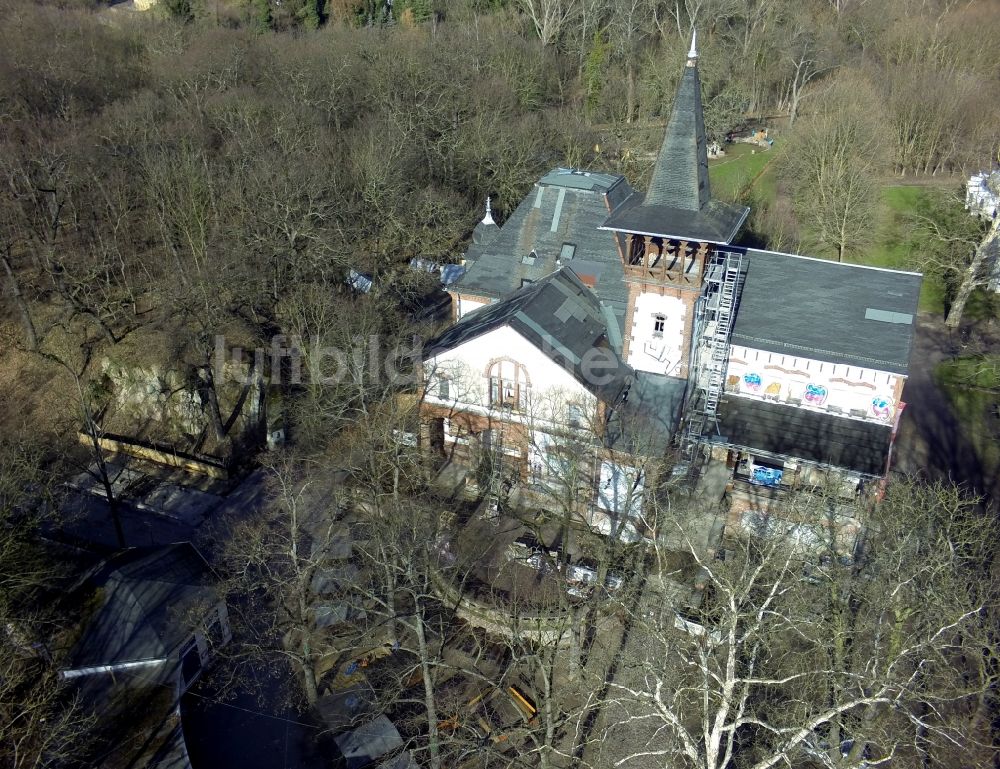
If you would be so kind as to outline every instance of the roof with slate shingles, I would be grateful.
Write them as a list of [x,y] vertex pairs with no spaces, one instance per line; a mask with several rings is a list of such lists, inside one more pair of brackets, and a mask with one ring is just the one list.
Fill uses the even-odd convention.
[[627,400],[616,407],[609,416],[606,428],[605,440],[608,446],[614,450],[649,456],[661,455],[667,448],[678,424],[687,385],[686,380],[664,375],[640,371],[635,371],[635,383],[630,388]]
[[788,354],[902,374],[907,374],[914,332],[914,321],[922,279],[919,273],[900,272],[773,252],[749,250],[747,273],[731,335],[731,343],[765,351]]
[[503,326],[509,326],[523,336],[605,403],[615,402],[622,391],[634,378],[633,372],[610,344],[607,312],[595,295],[577,276],[574,266],[566,267],[516,292],[507,298],[469,314],[428,344],[423,352],[425,360]]
[[721,401],[718,409],[719,429],[722,443],[744,449],[751,449],[781,457],[792,457],[821,464],[846,468],[869,476],[880,476],[884,474],[890,447],[891,426],[849,419],[822,412],[746,398],[731,396]]
[[706,142],[701,99],[701,90],[697,67],[689,62],[681,77],[671,114],[645,199],[645,204],[700,211],[711,199]]
[[598,229],[610,210],[632,194],[632,189],[622,176],[559,168],[551,171],[540,179],[499,230],[486,242],[471,246],[466,255],[468,266],[466,274],[452,289],[460,293],[499,299],[507,296],[529,281],[538,281],[568,263],[584,282],[592,287],[600,302],[610,309],[618,324],[616,352],[621,352],[621,336],[627,299],[627,290],[615,235]]

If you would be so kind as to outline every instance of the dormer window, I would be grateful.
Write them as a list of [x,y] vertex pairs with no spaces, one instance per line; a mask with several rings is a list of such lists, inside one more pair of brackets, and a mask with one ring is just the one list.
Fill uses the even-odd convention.
[[572,260],[575,254],[576,246],[575,244],[564,242],[561,247],[559,258],[560,262],[566,262]]
[[654,336],[662,336],[665,330],[666,316],[662,314],[655,314],[653,317],[653,330]]
[[522,264],[530,266],[534,266],[536,262],[537,258],[537,254],[533,249],[529,254],[525,255],[522,259]]

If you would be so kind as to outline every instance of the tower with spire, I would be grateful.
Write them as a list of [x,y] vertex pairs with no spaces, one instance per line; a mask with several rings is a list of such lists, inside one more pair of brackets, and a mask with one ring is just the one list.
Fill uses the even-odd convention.
[[684,378],[689,375],[691,340],[694,329],[694,309],[704,286],[706,267],[714,250],[733,242],[750,209],[714,201],[711,194],[695,32],[692,40],[663,140],[645,196],[636,193],[608,217],[601,228],[615,232],[629,293],[624,332],[624,356],[638,370]]

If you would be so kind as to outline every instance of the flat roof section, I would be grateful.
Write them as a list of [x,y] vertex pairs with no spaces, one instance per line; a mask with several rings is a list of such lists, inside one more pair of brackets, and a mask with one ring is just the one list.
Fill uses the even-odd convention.
[[734,446],[816,463],[844,468],[869,476],[884,476],[891,440],[891,426],[854,420],[796,407],[739,397],[728,397],[720,402],[718,412],[721,441]]
[[548,172],[539,180],[540,184],[566,188],[602,192],[606,192],[623,180],[623,176],[569,168],[557,168]]

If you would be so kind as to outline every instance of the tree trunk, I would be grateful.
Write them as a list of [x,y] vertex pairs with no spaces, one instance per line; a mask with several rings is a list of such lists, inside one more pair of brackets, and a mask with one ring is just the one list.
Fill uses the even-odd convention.
[[318,684],[315,671],[312,660],[312,651],[308,638],[304,636],[301,646],[301,656],[299,662],[303,676],[305,695],[310,706],[315,705],[318,699]]
[[115,491],[99,442],[97,428],[85,398],[78,377],[76,381],[79,396],[81,400],[81,407],[84,416],[85,428],[90,439],[99,478],[105,491],[110,513],[115,530],[118,547],[123,548],[128,547],[120,514],[120,502]]
[[209,414],[216,440],[221,442],[225,439],[226,435],[225,427],[221,416],[221,412],[217,394],[211,362],[202,368],[205,375],[205,391]]
[[973,290],[982,283],[981,273],[990,251],[991,244],[997,241],[1000,236],[1000,215],[994,219],[988,233],[977,247],[974,256],[967,268],[963,271],[960,286],[950,307],[944,324],[951,329],[957,329],[961,323],[965,306]]
[[440,744],[434,685],[429,657],[429,652],[422,615],[422,603],[419,598],[415,598],[416,609],[414,626],[417,638],[424,692],[424,701],[428,723],[428,741],[431,769],[441,769]]
[[38,349],[38,338],[28,307],[20,291],[16,277],[13,272],[6,254],[0,258],[8,278],[9,290],[21,317],[21,321],[26,337],[28,349],[34,351]]
[[626,119],[626,123],[632,123],[634,116],[635,108],[636,75],[634,62],[629,61],[627,68],[627,82],[626,105],[627,110]]

